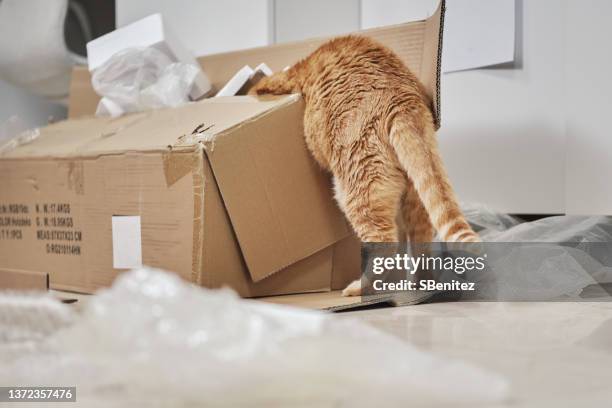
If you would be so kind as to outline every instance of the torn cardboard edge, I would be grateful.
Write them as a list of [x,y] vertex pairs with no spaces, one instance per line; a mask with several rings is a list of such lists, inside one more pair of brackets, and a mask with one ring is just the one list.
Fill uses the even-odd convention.
[[[444,16],[446,8],[446,0],[440,0],[437,10],[428,19],[401,24],[358,31],[353,34],[369,36],[395,51],[422,82],[431,101],[436,128],[440,128],[440,82],[443,39]],[[325,37],[296,42],[271,45],[269,46],[209,55],[197,58],[216,90],[221,89],[239,69],[247,65],[255,66],[263,61],[274,71],[279,71],[305,57],[331,37]],[[100,98],[92,88],[90,75],[86,67],[74,67],[71,80],[69,103],[69,118],[74,118],[93,115]]]

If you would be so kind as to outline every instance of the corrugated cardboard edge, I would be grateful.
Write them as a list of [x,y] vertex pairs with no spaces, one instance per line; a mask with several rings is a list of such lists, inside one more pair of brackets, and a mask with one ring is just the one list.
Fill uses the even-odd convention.
[[425,36],[423,53],[424,57],[421,68],[421,72],[435,72],[433,76],[420,77],[422,84],[427,89],[433,89],[431,97],[431,107],[435,129],[438,130],[441,126],[441,91],[442,58],[444,21],[446,9],[446,0],[440,0],[438,7],[432,16],[425,20]]
[[0,269],[0,290],[32,290],[47,291],[49,288],[49,277],[48,273],[10,269]]
[[441,0],[439,6],[440,19],[439,20],[439,33],[437,59],[436,87],[435,110],[435,114],[434,121],[435,129],[438,130],[441,126],[441,86],[442,64],[443,40],[444,32],[444,28],[446,8],[446,0]]
[[350,311],[374,306],[389,307],[395,307],[415,305],[434,301],[441,292],[435,292],[419,291],[400,293],[374,295],[351,297],[343,297],[340,291],[330,291],[332,292],[314,293],[309,293],[275,296],[257,298],[257,300],[277,304],[333,312]]

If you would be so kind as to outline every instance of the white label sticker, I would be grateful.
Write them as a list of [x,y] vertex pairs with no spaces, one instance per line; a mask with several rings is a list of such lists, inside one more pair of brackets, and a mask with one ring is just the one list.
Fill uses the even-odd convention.
[[141,220],[141,216],[112,216],[112,223],[113,260],[113,267],[116,269],[127,269],[138,268],[142,266]]

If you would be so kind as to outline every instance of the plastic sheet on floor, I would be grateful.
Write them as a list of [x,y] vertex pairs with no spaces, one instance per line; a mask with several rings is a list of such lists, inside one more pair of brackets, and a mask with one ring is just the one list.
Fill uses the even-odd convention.
[[607,287],[612,281],[612,217],[604,216],[553,216],[530,222],[523,222],[519,219],[505,214],[499,214],[485,207],[477,205],[464,206],[466,217],[484,241],[486,250],[498,252],[494,255],[496,267],[492,270],[493,276],[487,276],[480,282],[481,288],[477,296],[481,299],[508,301],[539,301],[568,299],[572,300],[588,300],[582,291],[586,288],[591,288],[591,298],[611,298]]
[[471,406],[487,406],[506,398],[507,385],[503,377],[466,363],[426,352],[362,323],[324,313],[240,299],[230,290],[208,290],[187,284],[174,275],[146,268],[123,274],[113,286],[88,300],[83,309],[69,326],[61,318],[56,331],[43,340],[36,336],[17,347],[13,344],[0,342],[0,384],[76,386],[80,406],[335,406],[418,406],[435,403]]

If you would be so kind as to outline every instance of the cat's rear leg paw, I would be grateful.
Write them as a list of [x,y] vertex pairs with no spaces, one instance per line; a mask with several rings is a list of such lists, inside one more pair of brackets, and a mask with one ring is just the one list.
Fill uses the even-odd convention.
[[342,292],[342,296],[346,297],[353,296],[361,296],[362,290],[361,284],[361,280],[355,280],[345,288]]
[[453,245],[453,249],[467,252],[471,253],[475,255],[479,255],[483,253],[484,249],[484,245],[479,235],[472,231],[467,232],[469,233],[464,233]]

